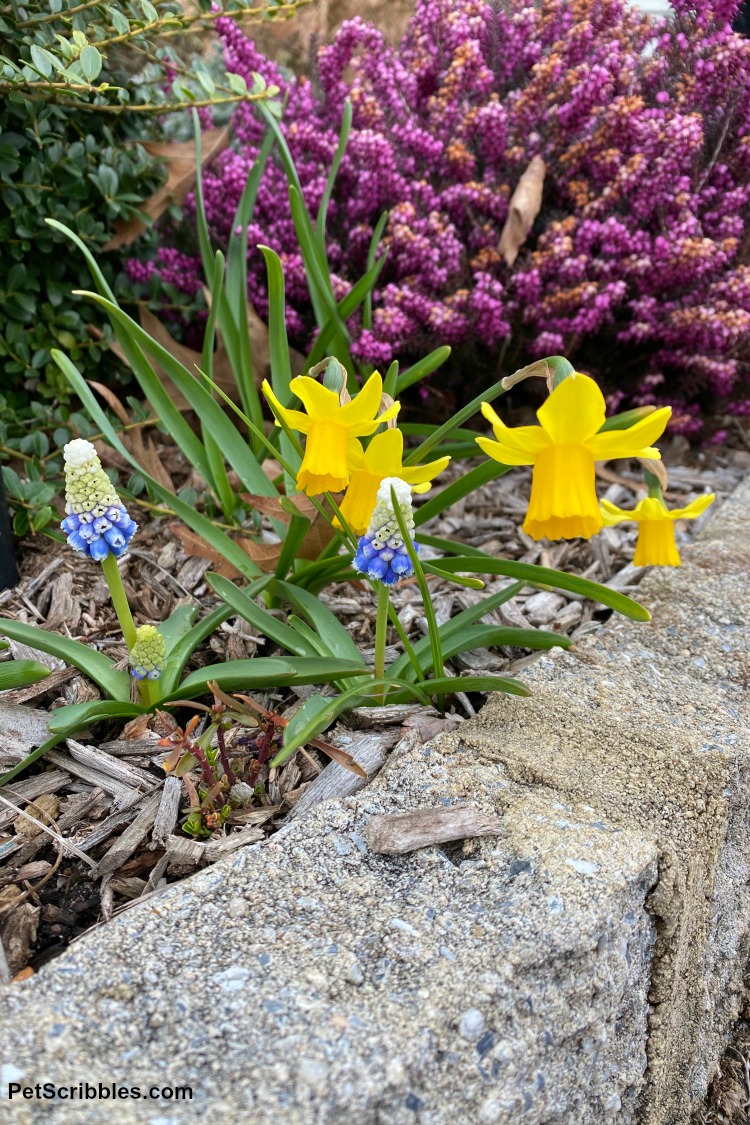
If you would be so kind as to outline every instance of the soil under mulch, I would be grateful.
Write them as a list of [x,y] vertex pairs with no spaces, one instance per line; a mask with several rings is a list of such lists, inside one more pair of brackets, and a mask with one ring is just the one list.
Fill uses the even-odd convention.
[[[283,824],[330,760],[320,747],[312,743],[279,769],[267,769],[281,732],[259,716],[255,725],[233,727],[227,734],[227,752],[238,783],[232,791],[230,815],[203,818],[203,835],[193,838],[183,828],[200,773],[180,783],[161,768],[170,748],[159,744],[176,723],[166,715],[154,721],[137,720],[125,728],[100,725],[93,736],[62,745],[0,793],[18,808],[25,807],[77,849],[71,854],[26,818],[4,804],[0,809],[0,930],[10,974],[27,975],[86,931],[162,887],[271,833]],[[633,525],[608,528],[591,542],[534,543],[520,529],[529,493],[529,471],[516,470],[484,487],[423,528],[426,533],[461,541],[495,555],[560,568],[633,593],[644,572],[631,564],[636,531]],[[22,545],[22,585],[0,596],[0,614],[84,640],[125,664],[127,655],[100,571],[39,537]],[[219,603],[205,580],[208,561],[187,555],[164,519],[141,514],[141,528],[121,568],[136,623],[158,623],[181,604],[198,604],[202,613]],[[356,759],[365,733],[373,761],[390,750],[406,728],[425,742],[442,729],[454,729],[482,706],[482,696],[454,695],[445,716],[420,706],[352,711],[325,739]],[[611,611],[576,595],[527,589],[485,617],[485,623],[551,630],[576,639],[599,628]],[[747,449],[694,451],[680,438],[665,449],[671,506],[683,506],[693,497],[711,489],[721,499],[733,490],[750,466]],[[54,669],[48,680],[22,691],[0,693],[0,700],[46,709],[98,698],[98,690],[80,674],[51,657],[33,653]],[[374,598],[366,583],[332,585],[321,597],[348,629],[367,660],[372,661]],[[195,654],[189,669],[227,660],[274,654],[275,648],[242,620],[231,618]],[[523,649],[479,649],[451,659],[452,673],[513,674],[536,657]],[[444,621],[510,581],[491,577],[482,593],[429,578],[438,620]],[[601,495],[628,509],[640,496],[641,473],[611,464],[601,470]],[[416,582],[407,579],[392,594],[402,625],[412,642],[425,635],[426,623]],[[318,687],[252,694],[255,705],[285,719]],[[691,540],[696,522],[678,525],[678,543]],[[12,643],[8,657],[30,655],[23,646]],[[0,740],[0,771],[11,765]],[[192,711],[176,711],[177,721],[185,725]],[[394,633],[390,657],[398,653]],[[229,799],[222,792],[216,810]]]

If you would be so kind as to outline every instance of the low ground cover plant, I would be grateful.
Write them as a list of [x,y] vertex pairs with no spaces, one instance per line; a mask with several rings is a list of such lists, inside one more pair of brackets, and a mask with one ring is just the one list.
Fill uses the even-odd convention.
[[[507,370],[556,351],[598,376],[614,405],[668,402],[674,406],[672,429],[696,434],[702,427],[701,408],[718,397],[741,413],[750,408],[746,381],[750,327],[747,225],[750,195],[750,42],[730,30],[736,0],[675,1],[670,20],[654,20],[622,0],[548,0],[535,8],[517,0],[417,0],[415,16],[401,44],[391,49],[376,28],[359,19],[344,24],[332,45],[319,48],[312,78],[287,79],[231,21],[216,20],[228,69],[248,80],[257,72],[284,93],[283,132],[298,173],[295,181],[281,152],[266,160],[248,238],[248,293],[259,314],[267,317],[270,297],[260,242],[280,255],[287,286],[286,323],[292,343],[305,352],[315,326],[309,304],[317,302],[287,187],[291,181],[311,212],[327,209],[325,251],[335,300],[342,302],[377,256],[388,255],[369,301],[346,314],[351,359],[365,372],[444,344],[452,346],[457,370],[470,363],[487,380],[500,354]],[[233,117],[238,144],[219,158],[204,182],[205,209],[211,237],[223,245],[250,166],[262,153],[267,122],[251,107],[241,106]],[[200,309],[203,283],[191,208],[182,226],[163,231],[155,258],[133,263],[132,271],[158,306],[160,289],[179,280],[182,293]],[[197,323],[189,313],[188,336]]]

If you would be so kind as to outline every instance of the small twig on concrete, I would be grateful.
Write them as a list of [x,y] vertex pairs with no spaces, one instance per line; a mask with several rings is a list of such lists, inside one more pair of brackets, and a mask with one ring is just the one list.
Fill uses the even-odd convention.
[[468,838],[491,835],[500,835],[503,831],[502,821],[494,814],[483,812],[470,806],[459,806],[451,808],[437,808],[418,810],[401,814],[385,814],[374,817],[369,823],[366,835],[370,848],[374,853],[395,855],[407,853],[430,845]]

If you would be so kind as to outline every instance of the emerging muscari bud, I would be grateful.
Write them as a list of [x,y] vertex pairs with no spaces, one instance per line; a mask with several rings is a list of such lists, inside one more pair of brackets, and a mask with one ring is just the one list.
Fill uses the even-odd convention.
[[416,553],[420,550],[413,538],[414,522],[410,485],[398,477],[387,477],[382,482],[378,490],[376,503],[365,535],[359,539],[357,552],[353,561],[355,567],[369,578],[390,585],[413,573],[413,565],[405,546],[394,510],[391,489],[394,491],[397,503],[410,536]]
[[60,525],[67,535],[68,544],[74,549],[98,561],[102,561],[110,554],[118,558],[125,552],[138,526],[130,517],[102,466],[93,444],[85,439],[74,439],[64,447],[66,494],[66,517]]
[[136,641],[130,653],[131,675],[138,680],[150,679],[155,680],[159,678],[162,673],[166,658],[166,647],[164,638],[154,625],[144,625],[137,628],[136,633]]

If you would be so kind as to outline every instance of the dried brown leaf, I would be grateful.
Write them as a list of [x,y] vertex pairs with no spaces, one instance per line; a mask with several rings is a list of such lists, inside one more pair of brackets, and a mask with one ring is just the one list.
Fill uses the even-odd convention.
[[216,573],[231,579],[240,577],[240,572],[205,540],[190,529],[178,523],[172,523],[168,527],[180,541],[187,557],[197,557],[210,560]]
[[[197,165],[194,140],[182,142],[145,142],[142,147],[156,159],[165,161],[167,166],[167,180],[138,209],[153,222],[173,203],[182,204],[195,182]],[[148,227],[148,222],[134,216],[131,220],[116,222],[114,226],[115,234],[103,247],[104,251],[117,249],[130,244]],[[201,140],[201,166],[206,167],[228,144],[230,136],[229,128],[214,128],[203,133]]]
[[533,158],[520,178],[509,204],[508,215],[499,240],[498,249],[508,266],[512,266],[532,227],[541,207],[544,177],[546,168],[543,159],[538,155]]

